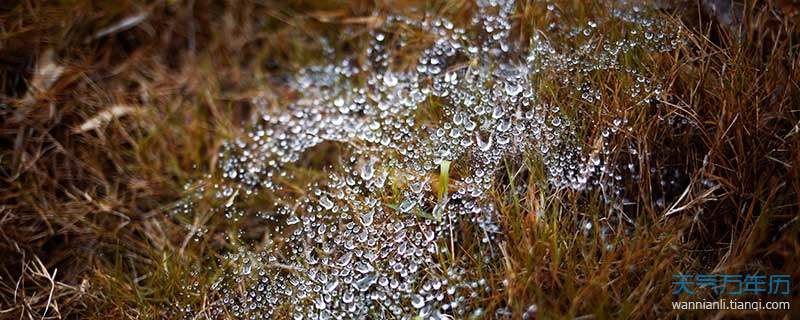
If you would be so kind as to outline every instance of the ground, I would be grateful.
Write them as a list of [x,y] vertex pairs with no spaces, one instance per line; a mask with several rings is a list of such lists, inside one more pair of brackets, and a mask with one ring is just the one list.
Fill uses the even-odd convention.
[[[132,318],[235,317],[215,303],[226,295],[209,288],[218,273],[230,272],[231,255],[245,247],[258,251],[269,228],[253,215],[208,214],[203,208],[181,209],[199,182],[222,183],[220,164],[226,162],[226,144],[249,133],[263,103],[278,108],[304,95],[287,84],[306,66],[359,55],[391,15],[428,13],[466,24],[479,7],[470,1],[430,2],[416,1],[277,1],[273,2],[199,1],[109,2],[81,1],[11,1],[0,4],[0,290],[0,318],[21,319],[62,318]],[[535,152],[508,157],[491,185],[490,199],[503,237],[493,240],[499,258],[486,265],[478,258],[471,266],[494,291],[471,303],[481,308],[483,317],[596,318],[752,317],[789,319],[797,315],[800,254],[800,49],[800,5],[789,1],[748,2],[703,1],[644,5],[658,21],[668,21],[682,40],[671,50],[634,52],[620,59],[621,67],[639,70],[662,87],[643,104],[635,104],[627,91],[635,79],[611,72],[594,72],[580,79],[604,92],[599,102],[583,104],[549,74],[536,82],[543,97],[572,117],[594,117],[591,123],[576,124],[576,140],[592,151],[603,127],[616,127],[615,119],[625,119],[624,129],[604,146],[604,158],[619,175],[620,202],[608,201],[602,191],[560,187],[547,177],[547,161]],[[790,275],[793,311],[682,311],[671,308],[674,274],[737,274]],[[585,25],[610,13],[610,4],[555,0],[552,4],[517,2],[510,16],[510,34],[523,48],[537,30],[549,31],[553,22]],[[311,192],[305,186],[326,181],[352,155],[339,143],[322,143],[308,150],[287,170],[292,177],[285,192],[296,198]],[[412,65],[431,38],[416,29],[396,30],[411,39],[395,54],[393,68]],[[431,190],[445,193],[469,175],[469,165],[462,159],[431,177]],[[605,23],[584,41],[629,35],[624,23]],[[442,121],[434,100],[415,115],[420,127]],[[466,237],[457,248],[467,256],[482,246]],[[380,200],[402,205],[396,195],[386,192]],[[602,102],[603,112],[579,111]],[[455,229],[469,234],[470,226]]]

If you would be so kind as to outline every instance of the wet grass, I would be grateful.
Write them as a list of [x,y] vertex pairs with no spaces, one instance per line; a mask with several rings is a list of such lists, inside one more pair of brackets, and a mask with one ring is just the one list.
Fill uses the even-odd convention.
[[[391,3],[316,1],[265,4],[190,0],[137,4],[126,2],[112,6],[86,1],[45,2],[23,1],[0,4],[0,178],[0,318],[174,318],[183,311],[202,316],[216,296],[205,291],[227,266],[217,266],[214,256],[235,250],[240,241],[262,246],[265,227],[249,214],[234,220],[208,208],[193,208],[194,215],[174,214],[200,177],[215,173],[222,144],[241,133],[260,108],[280,108],[280,102],[295,97],[285,86],[285,75],[320,57],[319,38],[327,39],[334,50],[347,55],[363,44],[359,38],[381,21],[371,16],[400,9]],[[789,317],[787,313],[678,312],[671,310],[671,274],[792,274],[793,302],[797,310],[800,249],[800,171],[800,93],[800,59],[797,5],[777,2],[744,5],[743,23],[723,24],[696,3],[681,3],[659,10],[662,19],[675,19],[685,26],[686,46],[665,54],[634,54],[624,61],[664,78],[664,93],[648,105],[635,105],[622,93],[635,79],[597,76],[587,80],[604,89],[602,111],[575,107],[577,97],[566,97],[558,84],[541,81],[546,99],[577,117],[592,117],[597,126],[578,130],[590,150],[599,128],[624,115],[629,129],[616,136],[614,147],[636,146],[640,156],[618,156],[627,205],[614,211],[603,204],[601,191],[582,193],[549,187],[541,161],[535,153],[508,163],[493,192],[505,233],[499,247],[504,259],[497,265],[484,265],[473,226],[465,225],[457,248],[475,257],[475,269],[497,290],[480,302],[491,319],[504,306],[518,319],[535,304],[538,318],[767,317]],[[324,180],[328,165],[348,156],[336,145],[313,148],[293,170],[299,180],[291,191],[303,196],[305,182]],[[535,5],[520,4],[514,32],[525,35],[558,19]],[[433,190],[445,191],[469,165],[458,161],[441,167]],[[589,20],[590,4],[557,0],[557,5],[577,21]],[[473,10],[468,1],[429,6],[457,20]],[[440,111],[420,109],[419,119],[438,120]],[[600,34],[623,34],[615,25],[608,25]],[[142,20],[124,28],[117,23],[131,17]],[[389,193],[384,203],[398,203]],[[191,306],[191,310],[176,310],[176,305]]]

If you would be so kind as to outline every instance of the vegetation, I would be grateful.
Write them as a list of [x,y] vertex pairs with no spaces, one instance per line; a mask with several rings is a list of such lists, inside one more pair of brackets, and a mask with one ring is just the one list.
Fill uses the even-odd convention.
[[[221,183],[219,168],[225,144],[243,136],[266,105],[277,108],[300,95],[287,87],[287,77],[325,58],[358,54],[387,15],[419,9],[466,22],[477,7],[470,1],[427,2],[317,1],[256,2],[175,0],[145,3],[78,1],[10,1],[0,5],[0,318],[19,319],[66,318],[202,318],[220,296],[208,287],[232,268],[219,261],[242,246],[264,247],[264,236],[271,227],[250,214],[228,218],[203,201],[187,215],[181,207],[201,182]],[[591,125],[609,127],[618,119],[626,119],[625,127],[608,146],[608,161],[619,165],[622,207],[611,207],[599,189],[588,192],[552,186],[541,155],[533,152],[505,161],[490,194],[504,235],[496,241],[502,257],[496,265],[475,258],[473,268],[496,290],[479,302],[487,319],[504,315],[546,318],[792,317],[788,312],[676,311],[671,306],[672,274],[791,274],[793,303],[797,310],[800,250],[800,5],[787,1],[747,2],[721,11],[723,0],[665,4],[653,11],[656,18],[679,25],[683,44],[667,52],[631,52],[622,68],[645,70],[664,85],[647,106],[636,105],[626,91],[637,79],[598,71],[581,80],[601,89],[604,112],[584,112],[588,106],[558,82],[541,79],[539,93],[572,117],[593,117],[591,124],[577,127],[588,150],[601,132]],[[511,35],[524,43],[535,30],[545,30],[556,18],[584,23],[609,10],[605,4],[555,0],[553,6],[570,15],[554,17],[546,5],[523,2],[515,5]],[[306,194],[305,185],[326,180],[334,164],[345,162],[350,155],[340,145],[323,143],[312,148],[287,169],[295,179],[283,182],[294,196]],[[446,197],[470,169],[461,161],[445,161],[432,172],[431,185],[438,198]],[[412,64],[430,39],[417,30],[399,30],[412,39],[397,58],[399,68]],[[433,100],[414,117],[430,124],[444,116]],[[594,37],[625,36],[622,24],[602,24]],[[467,237],[456,247],[469,255],[480,240]],[[381,200],[396,205],[403,199],[389,191]]]

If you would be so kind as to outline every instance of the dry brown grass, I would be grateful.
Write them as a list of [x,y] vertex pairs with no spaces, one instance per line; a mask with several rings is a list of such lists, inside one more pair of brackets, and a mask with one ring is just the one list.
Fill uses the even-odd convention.
[[[267,99],[289,94],[282,87],[284,75],[319,57],[320,48],[311,39],[326,37],[343,54],[360,45],[358,36],[381,21],[365,17],[397,9],[401,3],[309,1],[264,3],[190,0],[145,3],[78,1],[14,1],[0,4],[0,249],[0,318],[19,319],[64,318],[173,318],[177,301],[203,308],[211,298],[201,291],[185,294],[186,278],[207,282],[210,257],[227,249],[224,237],[231,223],[219,217],[186,221],[169,215],[170,208],[183,196],[184,185],[215,166],[220,145],[227,138],[239,134],[240,124],[253,115],[252,97],[260,95]],[[691,1],[663,9],[664,16],[679,19],[687,28],[688,44],[681,50],[636,62],[668,78],[670,94],[648,108],[630,108],[624,98],[611,94],[605,104],[627,113],[633,131],[621,138],[619,145],[631,144],[646,152],[641,159],[619,159],[637,163],[642,178],[626,180],[627,198],[639,204],[623,208],[636,227],[611,222],[593,196],[548,189],[534,157],[526,160],[527,173],[508,183],[527,185],[523,198],[497,185],[497,202],[506,230],[503,264],[481,270],[495,287],[508,278],[508,289],[486,301],[490,316],[495,308],[508,305],[517,317],[535,302],[542,318],[594,316],[598,318],[737,317],[792,317],[788,314],[704,312],[681,314],[670,309],[672,273],[733,273],[792,274],[795,311],[800,273],[800,171],[800,38],[798,4],[777,1],[746,4],[743,23],[725,27]],[[522,33],[548,20],[523,3],[514,32]],[[614,229],[609,239],[603,241],[597,232],[581,233],[576,225],[585,217]],[[432,6],[452,16],[471,10],[467,2]],[[201,242],[190,242],[187,225],[202,225],[210,229]],[[612,91],[623,79],[596,79]],[[583,3],[563,1],[562,6],[589,6]],[[124,19],[135,25],[119,29]]]

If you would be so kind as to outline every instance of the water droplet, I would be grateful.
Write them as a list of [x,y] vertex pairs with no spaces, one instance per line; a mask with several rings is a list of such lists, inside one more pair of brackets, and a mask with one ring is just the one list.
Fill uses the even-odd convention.
[[330,293],[336,289],[338,287],[339,283],[338,281],[334,281],[330,282],[325,285],[324,292],[329,293]]
[[366,181],[367,181],[371,180],[374,176],[375,171],[374,166],[375,162],[371,160],[369,160],[362,168],[361,173],[361,177]]
[[354,297],[353,293],[349,292],[346,292],[342,297],[342,301],[347,304],[349,304],[353,302],[354,301]]
[[367,291],[377,280],[377,276],[373,273],[371,273],[366,275],[354,283],[354,285],[356,289],[362,292],[363,292]]
[[410,199],[405,199],[398,207],[401,212],[405,213],[409,213],[414,207],[416,203],[416,202]]
[[503,108],[502,107],[498,105],[493,108],[492,114],[492,118],[497,119],[498,119],[503,116],[504,112]]
[[515,96],[520,93],[521,93],[523,89],[521,85],[515,82],[511,81],[506,81],[505,84],[505,90],[507,95],[511,96]]
[[361,214],[360,217],[361,223],[365,226],[369,226],[373,223],[374,211],[369,211]]
[[418,309],[422,308],[425,304],[425,302],[423,298],[420,295],[416,294],[411,297],[411,302],[413,307],[417,309]]
[[393,87],[397,85],[398,84],[398,80],[396,76],[394,74],[390,73],[386,73],[385,75],[384,73],[383,81],[385,85],[389,87]]
[[349,265],[352,258],[353,253],[351,252],[347,252],[341,256],[336,262],[339,266],[344,266]]
[[245,262],[243,266],[240,274],[243,275],[249,275],[251,272],[252,268],[252,264],[249,262]]
[[511,121],[507,119],[504,119],[498,124],[497,129],[500,132],[505,132],[509,130],[511,126]]
[[326,196],[322,196],[319,201],[320,205],[321,205],[327,210],[328,210],[332,209],[334,205],[332,201]]
[[492,135],[489,135],[488,139],[484,142],[481,138],[481,135],[477,132],[476,131],[475,136],[477,145],[481,151],[485,152],[490,150],[492,146]]

